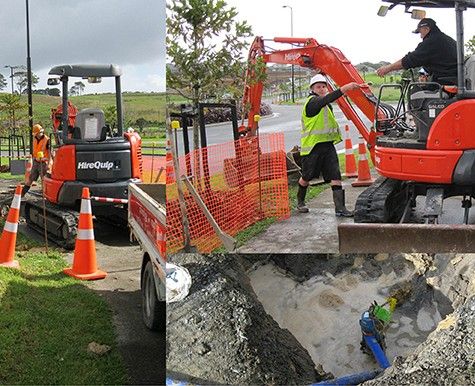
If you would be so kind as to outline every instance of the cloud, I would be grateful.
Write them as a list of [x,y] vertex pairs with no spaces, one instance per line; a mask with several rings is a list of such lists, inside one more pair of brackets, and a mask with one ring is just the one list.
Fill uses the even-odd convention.
[[[142,67],[137,82],[144,84],[148,76],[166,77],[164,67],[158,65],[165,56],[165,0],[77,0],[73,1],[55,0],[30,0],[30,32],[32,67],[33,73],[44,74],[54,65],[70,63],[115,63],[125,68]],[[8,69],[3,68],[4,65],[26,64],[26,52],[25,1],[10,1],[8,7],[2,7],[0,18],[3,35],[1,53],[3,74],[8,75]],[[145,69],[150,69],[151,73],[144,73]]]

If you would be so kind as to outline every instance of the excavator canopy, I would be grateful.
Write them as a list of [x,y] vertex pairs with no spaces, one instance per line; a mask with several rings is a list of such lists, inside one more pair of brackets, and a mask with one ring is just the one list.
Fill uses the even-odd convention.
[[454,8],[457,3],[466,7],[475,8],[475,0],[383,0],[383,2],[391,3],[392,6],[401,5],[408,7],[415,6],[421,7],[436,8]]
[[52,68],[49,72],[50,75],[66,76],[75,77],[114,77],[121,76],[122,72],[119,66],[113,64],[107,65],[83,64],[77,64],[73,65],[59,65]]

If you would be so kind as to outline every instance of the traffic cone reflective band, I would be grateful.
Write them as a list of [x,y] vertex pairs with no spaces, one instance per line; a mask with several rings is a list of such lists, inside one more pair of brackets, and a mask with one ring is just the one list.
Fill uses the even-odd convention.
[[16,240],[20,209],[22,187],[19,183],[16,188],[15,193],[4,227],[0,240],[0,266],[6,267],[19,268],[19,263],[14,259]]
[[349,133],[349,126],[345,124],[345,174],[347,178],[353,178],[358,176],[355,157],[353,151],[353,147],[351,139]]
[[66,268],[63,272],[70,276],[83,280],[94,280],[106,278],[107,273],[97,269],[97,264],[91,206],[89,190],[88,188],[83,188],[80,214],[73,260],[73,264],[72,268]]
[[359,187],[370,186],[374,181],[371,176],[370,172],[369,165],[366,155],[366,145],[364,140],[361,136],[359,139],[359,148],[358,171],[358,177],[356,181],[352,182],[352,187]]
[[25,184],[28,184],[30,177],[30,175],[32,167],[32,156],[30,155],[27,160],[26,162],[25,177]]

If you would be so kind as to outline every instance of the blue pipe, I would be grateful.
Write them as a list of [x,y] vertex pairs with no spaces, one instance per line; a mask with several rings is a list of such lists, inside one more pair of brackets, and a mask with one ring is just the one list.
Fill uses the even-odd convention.
[[326,380],[312,385],[312,386],[317,385],[357,385],[366,381],[373,379],[380,374],[382,370],[378,369],[378,370],[369,371],[353,374],[330,380]]
[[372,351],[375,358],[381,368],[385,369],[391,366],[384,352],[374,336],[372,335],[363,335],[365,342],[367,345],[371,350]]
[[[166,386],[187,386],[191,385],[191,383],[182,381],[175,380],[170,378],[166,378]],[[197,385],[193,383],[194,386],[198,386]]]

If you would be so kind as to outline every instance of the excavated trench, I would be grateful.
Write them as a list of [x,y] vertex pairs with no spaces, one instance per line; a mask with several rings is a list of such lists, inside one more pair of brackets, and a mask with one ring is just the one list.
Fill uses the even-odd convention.
[[171,257],[172,261],[186,267],[194,280],[188,297],[167,307],[167,371],[171,378],[203,384],[311,384],[324,380],[379,368],[373,357],[360,351],[361,332],[358,320],[374,301],[381,305],[389,295],[396,297],[398,302],[386,333],[386,351],[391,367],[370,383],[384,385],[417,384],[438,384],[442,378],[445,384],[475,384],[475,272],[475,255],[467,255],[382,254],[374,256],[344,255],[242,255],[215,256],[185,255]]
[[[265,309],[281,327],[289,330],[309,353],[315,363],[320,363],[325,371],[330,372],[336,377],[380,368],[375,359],[360,350],[361,332],[359,321],[361,315],[375,301],[381,305],[391,296],[396,296],[399,300],[392,317],[392,321],[385,334],[386,355],[391,364],[396,356],[407,356],[421,343],[445,316],[453,311],[450,300],[439,291],[428,286],[423,276],[415,275],[415,266],[402,255],[395,256],[377,255],[372,259],[350,256],[334,257],[327,270],[324,266],[318,275],[301,274],[303,262],[297,259],[290,262],[283,257],[274,257],[275,261],[260,265],[248,273],[254,290]],[[317,265],[328,260],[325,256]],[[315,264],[311,261],[306,264]]]

